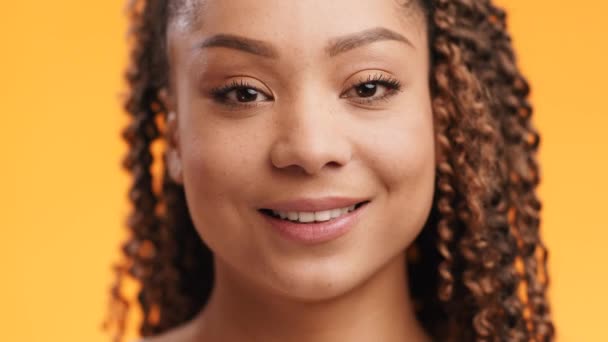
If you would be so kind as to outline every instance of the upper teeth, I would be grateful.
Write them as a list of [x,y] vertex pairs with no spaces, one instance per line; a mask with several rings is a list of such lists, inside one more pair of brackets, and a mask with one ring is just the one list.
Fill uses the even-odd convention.
[[340,208],[322,211],[311,212],[307,212],[277,211],[271,210],[274,215],[278,216],[283,219],[287,219],[291,221],[296,221],[306,223],[315,221],[320,222],[327,221],[331,219],[336,218],[354,210],[356,205],[349,206],[351,207]]

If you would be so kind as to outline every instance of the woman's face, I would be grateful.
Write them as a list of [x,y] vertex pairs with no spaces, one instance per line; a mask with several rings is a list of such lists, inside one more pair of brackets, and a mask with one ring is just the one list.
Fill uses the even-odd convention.
[[[435,155],[432,113],[428,83],[429,59],[424,18],[416,6],[405,7],[395,0],[311,0],[307,1],[255,0],[209,1],[180,12],[170,25],[168,38],[171,85],[166,100],[174,115],[169,115],[170,169],[175,180],[183,183],[190,212],[196,228],[219,262],[244,281],[293,298],[316,300],[337,296],[360,284],[402,253],[421,230],[429,214],[434,189]],[[352,225],[339,235],[325,236],[313,223],[302,224],[302,229],[310,229],[298,239],[279,230],[263,209],[308,212],[350,206],[350,201],[369,203],[350,214],[352,219],[336,218]]]

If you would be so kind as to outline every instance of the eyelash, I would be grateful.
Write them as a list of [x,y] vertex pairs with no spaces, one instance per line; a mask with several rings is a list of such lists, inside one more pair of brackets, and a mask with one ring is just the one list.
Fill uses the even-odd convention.
[[369,75],[366,80],[361,78],[357,83],[351,85],[348,90],[341,94],[340,97],[347,93],[351,90],[361,86],[369,83],[386,87],[387,89],[386,93],[382,96],[378,97],[375,96],[371,97],[362,97],[355,101],[361,104],[369,104],[378,101],[383,100],[387,100],[401,90],[401,82],[395,78],[381,74],[377,74],[373,75]]
[[[243,89],[252,89],[259,93],[265,93],[256,87],[251,85],[244,80],[238,81],[234,80],[230,83],[216,88],[211,89],[210,93],[213,99],[217,102],[227,106],[236,108],[243,107],[256,107],[259,102],[247,102],[243,103],[239,102],[235,103],[229,101],[226,96],[229,93],[234,90]],[[274,99],[270,96],[267,96],[271,99]]]
[[[344,92],[339,96],[343,99],[345,94],[352,90],[365,84],[369,84],[380,85],[387,88],[387,90],[385,94],[379,97],[375,96],[369,97],[362,97],[354,101],[360,104],[370,104],[377,101],[386,100],[394,95],[401,90],[401,82],[394,78],[380,74],[373,75],[369,75],[367,79],[361,79],[356,83],[353,84]],[[232,102],[227,98],[227,94],[234,90],[245,89],[251,89],[263,94],[271,100],[273,100],[272,96],[267,95],[261,90],[256,87],[251,85],[244,80],[234,81],[230,83],[210,90],[211,97],[217,102],[223,105],[233,108],[248,108],[257,107],[261,101],[245,102]],[[354,97],[346,97],[350,98]]]

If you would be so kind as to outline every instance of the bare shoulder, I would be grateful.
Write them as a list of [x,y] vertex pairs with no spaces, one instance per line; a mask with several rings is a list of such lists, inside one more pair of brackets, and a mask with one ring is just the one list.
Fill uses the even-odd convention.
[[138,340],[132,341],[130,342],[168,342],[172,341],[177,342],[187,342],[190,340],[186,340],[182,337],[176,334],[171,331],[161,335],[143,338]]
[[171,337],[167,334],[163,334],[163,335],[154,336],[150,337],[142,338],[138,340],[130,341],[133,342],[162,342],[171,341]]
[[147,337],[136,340],[131,342],[188,342],[195,341],[193,328],[191,324],[185,324],[167,331],[160,335]]

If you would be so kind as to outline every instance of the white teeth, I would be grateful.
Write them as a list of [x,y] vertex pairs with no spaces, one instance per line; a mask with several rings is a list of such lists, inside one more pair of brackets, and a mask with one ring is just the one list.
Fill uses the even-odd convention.
[[282,219],[287,219],[291,221],[296,221],[304,223],[315,222],[321,222],[328,221],[335,218],[339,217],[355,209],[355,205],[344,208],[338,208],[329,210],[314,212],[294,212],[272,211],[273,214],[280,217]]
[[339,217],[342,213],[341,209],[332,209],[331,212],[331,218],[335,218]]
[[319,222],[326,221],[330,220],[331,216],[331,210],[327,210],[327,211],[314,212],[315,221]]
[[303,222],[311,222],[315,221],[315,213],[313,212],[299,212],[298,215],[299,218],[298,221]]

